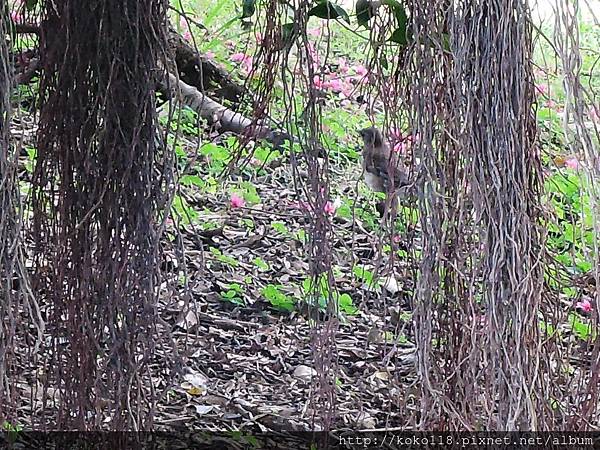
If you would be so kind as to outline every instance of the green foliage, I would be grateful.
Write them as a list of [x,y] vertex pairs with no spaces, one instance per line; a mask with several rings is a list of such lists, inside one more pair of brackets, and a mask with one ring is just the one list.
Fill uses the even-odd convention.
[[207,158],[208,162],[208,168],[210,173],[215,174],[220,174],[225,168],[231,157],[231,153],[229,149],[223,146],[210,142],[204,144],[200,149],[200,153]]
[[248,18],[254,15],[254,14],[256,10],[255,0],[243,0],[242,10],[242,14],[241,18]]
[[347,315],[354,315],[358,313],[358,309],[354,306],[353,301],[350,295],[346,293],[340,294],[336,291],[330,292],[326,274],[323,274],[316,278],[306,278],[302,283],[302,289],[304,297],[304,301],[313,307],[318,307],[319,311],[326,312],[329,299],[335,302],[336,310]]
[[358,25],[361,26],[367,27],[370,19],[374,16],[375,12],[370,0],[357,0],[355,8],[356,16]]
[[34,170],[34,167],[37,156],[37,149],[29,147],[26,150],[28,157],[28,158],[25,165],[26,170],[31,174]]
[[328,0],[320,0],[313,8],[308,11],[308,17],[313,16],[324,19],[337,19],[341,17],[343,19],[348,23],[350,23],[350,19],[348,13],[340,6]]
[[253,263],[258,269],[262,271],[266,271],[270,270],[270,268],[269,264],[265,262],[262,258],[258,257],[257,257],[253,259]]
[[593,329],[591,323],[584,323],[579,315],[574,313],[570,313],[568,317],[568,321],[572,331],[580,340],[585,341],[591,341],[596,339],[597,331],[592,332]]
[[373,272],[365,268],[365,266],[360,265],[356,265],[353,269],[353,273],[356,277],[358,279],[364,283],[369,286],[374,286],[374,276]]
[[556,331],[555,327],[551,324],[542,320],[539,321],[540,330],[544,333],[545,333],[547,337],[549,337],[553,336]]
[[301,243],[301,244],[305,244],[308,243],[308,236],[305,230],[304,229],[300,229],[296,231],[295,235],[295,239]]
[[236,283],[231,283],[226,286],[226,290],[220,294],[222,300],[237,305],[244,306],[245,303],[242,297],[244,293],[244,288],[240,284]]
[[4,421],[2,424],[2,430],[8,432],[18,432],[22,431],[23,427],[17,424],[14,424],[8,421]]
[[189,107],[185,106],[180,111],[180,115],[179,119],[173,122],[173,130],[175,131],[179,130],[189,135],[195,136],[199,136],[199,118],[197,113]]
[[176,215],[181,218],[181,223],[185,225],[197,222],[199,217],[198,212],[194,208],[190,206],[186,199],[180,195],[176,195],[173,200],[172,207],[172,212]]
[[271,226],[276,232],[281,234],[285,236],[289,234],[289,230],[284,222],[278,221],[271,221]]
[[6,434],[6,439],[9,444],[8,448],[12,448],[10,444],[14,444],[17,441],[19,434],[23,429],[23,427],[17,424],[12,423],[8,421],[3,421],[1,431]]
[[550,248],[556,255],[557,260],[574,272],[584,273],[592,269],[592,262],[587,255],[594,244],[593,217],[589,196],[585,192],[583,179],[577,173],[570,171],[555,172],[546,182],[546,191],[548,199],[553,207],[557,221],[546,223],[549,232],[548,243]]
[[261,292],[265,298],[275,309],[289,312],[293,311],[295,306],[295,302],[293,298],[281,292],[281,285],[276,285],[270,284],[263,288]]
[[356,308],[350,295],[347,293],[340,294],[334,293],[334,298],[337,297],[337,301],[339,310],[348,315],[356,315],[360,311]]
[[253,449],[258,449],[262,447],[262,443],[254,436],[241,431],[229,431],[228,433],[232,439],[240,444],[242,448]]
[[217,261],[225,265],[227,265],[235,268],[239,266],[239,264],[237,260],[233,257],[226,255],[225,255],[218,249],[214,247],[210,247],[209,250],[210,252]]
[[269,147],[257,147],[253,153],[253,157],[265,165],[267,165],[274,161],[278,159],[282,156],[280,151]]
[[261,199],[254,184],[245,180],[244,182],[240,183],[241,193],[245,201],[251,204],[259,204],[261,201]]

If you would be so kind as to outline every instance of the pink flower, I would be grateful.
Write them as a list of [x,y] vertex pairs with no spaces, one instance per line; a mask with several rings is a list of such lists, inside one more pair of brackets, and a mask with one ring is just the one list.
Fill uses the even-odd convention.
[[215,57],[215,53],[211,51],[206,51],[208,52],[204,53],[204,56],[209,59],[214,59]]
[[390,137],[392,138],[392,142],[395,142],[393,146],[393,151],[399,153],[404,153],[415,140],[415,136],[408,134],[404,135],[400,129],[392,129],[390,132]]
[[246,204],[244,199],[236,193],[232,193],[231,196],[230,200],[230,204],[232,208],[237,208],[244,207]]
[[364,66],[360,65],[356,65],[358,66],[353,66],[352,69],[354,70],[355,74],[360,76],[363,77],[368,73],[367,69]]
[[317,37],[321,35],[322,30],[320,27],[316,27],[307,30],[308,35],[315,37]]
[[243,53],[236,53],[232,55],[231,55],[230,59],[234,62],[240,62],[244,61],[247,57],[248,56]]
[[187,41],[192,41],[192,36],[189,30],[187,31],[183,34],[183,38]]
[[324,206],[324,210],[326,214],[330,215],[334,215],[336,210],[332,202],[328,201]]
[[575,158],[567,158],[564,163],[565,167],[569,168],[570,169],[576,169],[579,167],[579,163],[577,159]]
[[333,79],[326,82],[326,86],[325,87],[330,89],[334,91],[335,92],[340,92],[342,91],[344,86],[342,81],[339,79]]
[[538,93],[542,95],[548,95],[549,91],[549,88],[547,84],[542,84],[540,85],[536,85],[535,88]]
[[247,55],[243,53],[236,53],[231,56],[231,61],[241,63],[242,67],[246,72],[250,72],[252,71],[253,61],[253,57],[249,55]]
[[348,98],[351,96],[354,89],[354,87],[349,83],[344,83],[342,91],[341,91],[343,95],[347,98]]
[[345,58],[340,57],[339,59],[338,57],[338,63],[339,69],[338,69],[341,73],[346,74],[348,71],[348,67],[347,62]]
[[324,212],[329,215],[333,216],[338,208],[341,206],[342,201],[338,198],[333,202],[327,201],[325,205],[324,206]]
[[315,88],[319,89],[323,89],[326,87],[324,82],[318,76],[314,76],[313,81]]
[[403,139],[403,134],[401,130],[397,128],[392,128],[389,133],[392,140],[397,141],[398,141]]
[[22,15],[20,14],[16,11],[12,11],[10,15],[13,22],[18,23],[20,23],[22,20]]
[[589,298],[585,297],[581,301],[576,303],[576,308],[581,310],[586,313],[590,313],[591,312],[593,308]]
[[393,152],[400,153],[404,153],[404,152],[406,149],[406,145],[405,143],[401,141],[396,143],[393,148]]
[[600,109],[593,107],[590,109],[589,116],[591,120],[596,122],[600,122]]

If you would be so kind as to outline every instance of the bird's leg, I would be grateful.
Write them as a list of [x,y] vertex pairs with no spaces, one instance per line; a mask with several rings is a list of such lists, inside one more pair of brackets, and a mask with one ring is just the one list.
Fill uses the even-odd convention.
[[388,194],[383,202],[378,203],[376,207],[382,218],[382,228],[386,231],[390,232],[393,237],[395,219],[397,214],[398,207],[398,203],[397,196],[393,194],[392,195]]

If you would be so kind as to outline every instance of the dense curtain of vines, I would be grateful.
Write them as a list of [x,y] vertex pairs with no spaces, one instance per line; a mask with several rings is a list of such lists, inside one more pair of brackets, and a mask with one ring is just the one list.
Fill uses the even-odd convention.
[[[167,196],[164,188],[171,185],[171,162],[168,152],[158,144],[155,90],[163,75],[166,44],[166,0],[94,0],[85,3],[70,1],[45,2],[41,22],[41,48],[40,115],[38,141],[38,156],[34,172],[32,197],[34,218],[31,232],[35,245],[35,288],[46,303],[52,341],[46,352],[46,375],[43,399],[46,414],[39,421],[50,426],[88,428],[139,429],[151,424],[155,394],[149,366],[165,331],[156,325],[160,262],[159,231]],[[48,414],[58,410],[58,418]]]
[[[411,206],[419,211],[399,218],[416,228],[410,249],[415,284],[412,302],[417,355],[418,395],[405,393],[403,377],[394,374],[396,385],[390,392],[390,402],[405,413],[403,425],[426,429],[552,430],[572,428],[581,417],[597,414],[597,375],[586,369],[577,370],[577,401],[568,396],[569,381],[562,375],[569,368],[558,333],[548,334],[548,330],[566,320],[566,313],[561,309],[556,287],[550,288],[545,277],[553,260],[545,246],[545,226],[551,218],[544,204],[543,177],[535,115],[536,107],[533,70],[534,30],[529,3],[525,0],[467,1],[432,0],[400,2],[408,15],[407,45],[383,44],[396,27],[391,8],[381,6],[371,21],[365,63],[369,70],[369,82],[357,88],[368,100],[367,115],[375,122],[383,120],[386,131],[399,130],[413,137],[411,166],[418,193]],[[306,37],[310,2],[297,1],[280,8],[282,19],[294,24],[287,31],[287,45],[270,49],[285,55],[280,62],[287,121],[298,134],[302,153],[291,153],[292,164],[308,167],[309,178],[298,181],[298,192],[312,204],[309,230],[312,236],[308,252],[316,278],[330,268],[332,231],[321,212],[329,187],[327,152],[321,121],[323,104],[315,96],[316,67],[327,67],[330,55],[329,30],[325,19],[325,54],[319,53],[319,65],[313,64],[315,49]],[[324,425],[335,414],[336,394],[327,388],[336,372],[335,349],[336,324],[333,314],[318,323],[315,345],[320,397]],[[568,99],[573,102],[575,116],[582,120],[582,88],[578,85],[576,8],[564,4],[561,16],[568,33],[558,31],[567,73]],[[597,151],[583,124],[577,128],[583,151],[597,171]],[[379,268],[397,264],[393,257],[387,258],[378,253]],[[598,345],[589,347],[592,367],[598,366]],[[259,2],[267,10],[275,10],[277,1]],[[391,345],[385,360],[389,363],[397,353]],[[282,26],[271,20],[267,33]],[[326,277],[331,292],[335,287],[333,277]]]
[[0,420],[10,418],[9,406],[13,405],[12,390],[8,376],[9,362],[9,356],[13,342],[15,320],[14,315],[14,294],[13,281],[17,255],[16,246],[19,229],[16,206],[17,198],[15,187],[15,158],[8,139],[11,113],[10,95],[12,84],[12,70],[10,65],[8,43],[5,37],[9,34],[8,23],[9,14],[7,4],[3,2],[0,6]]

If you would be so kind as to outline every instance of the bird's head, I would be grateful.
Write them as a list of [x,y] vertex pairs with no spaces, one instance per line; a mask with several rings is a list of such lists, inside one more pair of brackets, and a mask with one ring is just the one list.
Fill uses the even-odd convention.
[[370,127],[360,130],[359,133],[364,142],[365,146],[380,147],[383,143],[383,139],[381,133],[376,127]]

